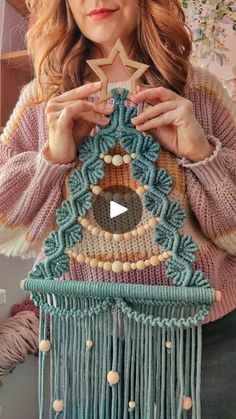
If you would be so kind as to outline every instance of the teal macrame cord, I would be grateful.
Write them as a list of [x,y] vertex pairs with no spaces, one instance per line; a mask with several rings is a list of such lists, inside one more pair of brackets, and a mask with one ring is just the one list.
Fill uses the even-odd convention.
[[[120,93],[114,87],[111,91],[115,106],[108,127],[99,125],[96,134],[87,138],[78,150],[78,158],[81,163],[81,169],[73,168],[67,180],[69,195],[56,210],[56,220],[59,228],[51,232],[44,242],[45,261],[35,264],[24,282],[24,289],[30,292],[31,297],[40,310],[39,343],[50,338],[50,349],[39,351],[39,418],[94,419],[129,419],[178,419],[185,418],[200,419],[201,326],[215,300],[215,292],[210,286],[210,282],[201,271],[193,269],[192,264],[196,260],[197,245],[189,235],[179,234],[179,229],[183,226],[186,215],[177,202],[170,201],[167,197],[172,188],[173,180],[165,169],[156,167],[161,146],[152,136],[136,130],[131,120],[137,113],[137,108],[124,105],[128,92],[124,87]],[[131,163],[132,178],[148,188],[144,194],[143,203],[145,209],[161,221],[153,229],[153,239],[155,244],[164,251],[172,251],[171,257],[166,261],[166,275],[172,282],[173,286],[160,286],[103,282],[92,282],[88,280],[61,280],[61,275],[69,271],[70,256],[68,251],[83,240],[83,227],[78,219],[93,210],[93,195],[90,185],[96,185],[105,177],[105,164],[99,155],[108,153],[118,142],[127,153],[136,153]],[[45,358],[50,350],[50,400],[49,414],[45,412]],[[47,325],[50,325],[50,337],[47,337]]]

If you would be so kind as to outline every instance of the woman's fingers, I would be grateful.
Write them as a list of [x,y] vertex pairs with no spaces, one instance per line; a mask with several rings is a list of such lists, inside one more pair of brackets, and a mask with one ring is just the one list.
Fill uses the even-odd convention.
[[[101,104],[96,104],[87,102],[79,101],[80,102],[75,102],[70,105],[65,107],[61,112],[58,120],[59,124],[63,124],[66,129],[71,123],[71,121],[75,121],[81,119],[96,124],[108,124],[110,119],[102,114],[107,114],[111,113],[111,108],[106,110],[104,105],[102,108]],[[68,124],[65,122],[68,121]]]
[[142,112],[136,117],[132,118],[131,121],[134,125],[140,125],[147,121],[148,120],[152,119],[168,111],[176,109],[178,105],[177,101],[167,101],[150,107]]
[[95,93],[100,90],[101,86],[101,81],[93,83],[89,83],[79,87],[66,92],[54,98],[53,99],[58,102],[64,102],[70,100],[75,100],[84,99],[90,95],[90,94]]

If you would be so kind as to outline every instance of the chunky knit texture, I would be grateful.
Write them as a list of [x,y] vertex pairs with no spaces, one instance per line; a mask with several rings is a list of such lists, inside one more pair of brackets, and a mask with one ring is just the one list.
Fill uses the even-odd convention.
[[[193,102],[195,114],[210,142],[216,146],[213,155],[201,162],[195,163],[188,162],[185,158],[180,159],[165,150],[161,150],[158,167],[166,168],[175,181],[169,198],[180,203],[181,207],[187,214],[184,225],[180,231],[191,236],[198,245],[197,259],[194,263],[194,268],[202,271],[210,281],[212,287],[222,291],[222,302],[214,305],[206,322],[212,321],[224,315],[236,307],[236,265],[235,261],[236,245],[235,227],[236,223],[236,156],[235,152],[236,126],[236,109],[222,85],[214,75],[195,66],[193,82],[184,90],[184,96]],[[45,145],[48,139],[45,109],[46,104],[34,105],[33,101],[37,96],[36,84],[34,80],[22,90],[19,100],[1,137],[0,208],[0,252],[6,255],[18,255],[24,258],[39,255],[37,261],[44,259],[43,251],[40,252],[43,241],[48,235],[50,231],[56,228],[56,210],[68,193],[65,182],[71,168],[81,166],[79,161],[64,165],[55,164],[47,160]],[[130,241],[119,243],[92,236],[90,231],[85,229],[82,249],[78,244],[76,250],[80,253],[103,260],[124,260],[135,261],[150,258],[156,251],[152,244],[150,233]],[[150,284],[171,284],[165,273],[165,263],[147,267],[143,270],[132,270],[126,273],[115,273],[80,263],[71,258],[69,274],[64,275],[64,279],[75,279],[89,281],[102,281]],[[135,189],[138,185],[130,178],[128,165],[122,166],[122,174],[121,168],[107,165],[105,178],[99,183],[102,187],[123,183]],[[122,150],[118,144],[112,152],[122,154]],[[147,215],[144,211],[140,226],[147,221]],[[138,113],[142,111],[146,104],[139,104]],[[88,218],[95,223],[92,212]],[[89,100],[99,100],[94,94]]]

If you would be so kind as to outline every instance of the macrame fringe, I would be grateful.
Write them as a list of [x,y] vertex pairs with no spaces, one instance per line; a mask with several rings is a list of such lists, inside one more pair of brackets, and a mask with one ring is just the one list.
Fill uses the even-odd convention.
[[[39,341],[47,339],[47,322],[49,317],[51,326],[50,373],[50,418],[81,419],[116,419],[120,418],[171,419],[187,418],[187,411],[183,408],[186,399],[191,401],[191,419],[200,419],[201,325],[184,326],[184,321],[199,312],[200,306],[183,305],[179,303],[172,306],[163,303],[158,305],[150,302],[146,304],[142,302],[132,303],[132,316],[127,315],[119,304],[111,305],[105,300],[84,297],[80,298],[53,296],[53,307],[51,306],[52,296],[47,295],[48,305],[40,309],[40,330]],[[39,351],[39,397],[40,419],[48,417],[44,405],[45,359],[47,352]],[[109,384],[108,375],[110,371],[120,374],[117,384]],[[61,412],[55,412],[53,406],[55,401],[60,401],[64,404]]]

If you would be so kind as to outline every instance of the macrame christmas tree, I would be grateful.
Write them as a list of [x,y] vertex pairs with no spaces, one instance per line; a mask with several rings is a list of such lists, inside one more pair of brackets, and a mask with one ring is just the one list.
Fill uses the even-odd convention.
[[[67,180],[69,195],[56,211],[57,230],[51,232],[44,242],[45,262],[36,263],[24,282],[24,289],[30,291],[31,297],[40,310],[39,353],[39,397],[40,419],[48,417],[44,407],[45,390],[44,386],[45,358],[50,352],[50,418],[83,419],[153,418],[164,419],[185,418],[191,408],[191,418],[200,419],[201,324],[216,298],[215,292],[202,272],[193,269],[197,247],[190,236],[179,232],[184,223],[185,214],[178,203],[167,199],[172,187],[172,178],[165,169],[156,167],[161,145],[149,135],[136,130],[131,120],[137,113],[137,107],[125,107],[128,90],[124,87],[120,93],[116,87],[110,91],[114,101],[114,109],[109,126],[99,126],[95,136],[89,136],[79,148],[78,155],[82,167],[72,170]],[[172,282],[172,286],[159,286],[104,282],[100,283],[87,280],[61,280],[62,275],[69,270],[70,255],[74,246],[83,242],[83,226],[80,221],[93,209],[93,189],[105,176],[105,162],[101,157],[113,149],[118,141],[125,152],[133,156],[130,166],[132,176],[145,190],[143,197],[144,208],[159,221],[153,228],[153,239],[157,248],[168,253],[169,257],[166,261],[166,275]],[[114,275],[122,271],[123,265],[121,261],[112,260],[109,264]],[[50,337],[46,336],[48,320],[50,324]],[[145,264],[139,262],[139,269],[145,269]],[[97,269],[104,269],[102,262]],[[154,255],[151,263],[156,264]]]

